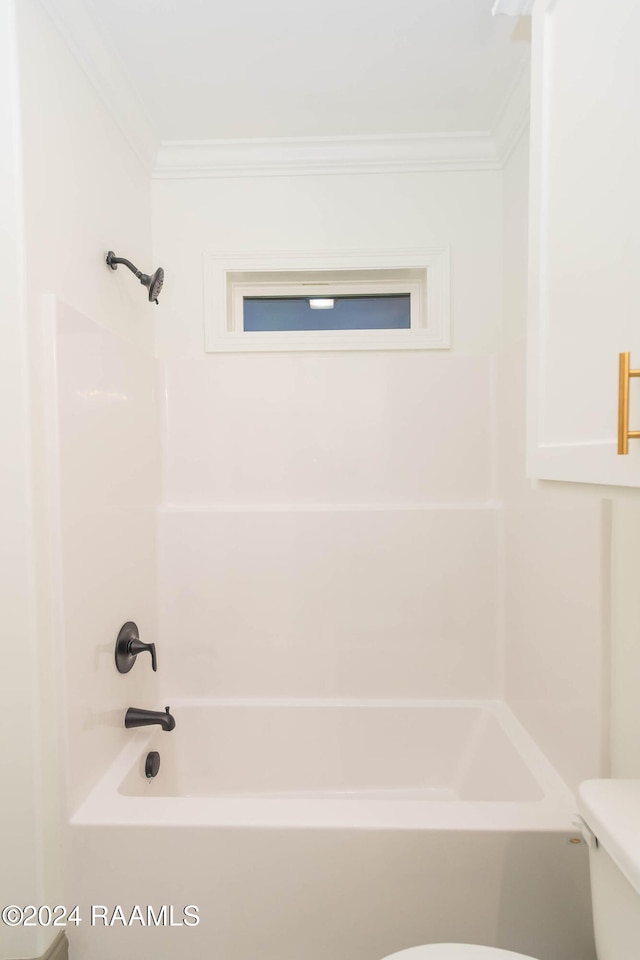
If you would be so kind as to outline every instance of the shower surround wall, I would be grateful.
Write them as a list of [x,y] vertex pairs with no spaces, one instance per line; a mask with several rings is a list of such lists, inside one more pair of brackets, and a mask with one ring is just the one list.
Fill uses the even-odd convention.
[[[171,657],[172,692],[179,696],[490,697],[505,699],[569,784],[606,772],[606,700],[607,518],[598,499],[566,492],[534,490],[524,476],[527,177],[528,141],[522,136],[502,171],[351,176],[154,181],[154,257],[175,269],[158,315],[157,343],[165,380],[163,501],[159,531],[162,636]],[[452,257],[452,350],[443,352],[257,355],[204,355],[202,288],[191,277],[204,252],[414,248],[449,245]]]
[[[155,257],[173,266],[158,318],[158,345],[165,378],[165,473],[160,525],[161,641],[169,653],[173,696],[410,697],[493,697],[501,694],[501,641],[498,618],[497,510],[492,471],[492,352],[499,340],[501,297],[500,172],[166,181],[154,182]],[[452,247],[452,351],[217,356],[204,354],[202,286],[192,280],[203,251],[247,251],[426,248],[440,244]]]
[[[0,0],[0,309],[3,339],[0,355],[0,497],[0,601],[4,639],[3,668],[0,677],[0,698],[5,717],[21,716],[21,723],[12,725],[11,735],[0,738],[0,765],[3,776],[2,800],[0,804],[0,846],[4,868],[0,867],[0,900],[4,903],[29,901],[32,897],[58,894],[59,876],[40,884],[45,857],[38,828],[42,816],[40,772],[34,760],[41,752],[42,728],[36,707],[40,690],[38,671],[38,636],[34,614],[34,561],[32,539],[31,467],[29,446],[28,349],[24,303],[23,274],[24,264],[21,173],[19,158],[19,130],[17,104],[18,72],[14,6],[11,0]],[[49,940],[36,929],[25,931],[6,927],[0,935],[0,958],[36,955]]]
[[142,657],[131,672],[123,676],[116,671],[114,661],[115,638],[124,621],[135,620],[144,642],[157,639],[156,572],[156,512],[160,472],[157,403],[157,362],[147,352],[60,302],[52,303],[47,318],[55,335],[56,378],[53,403],[57,416],[59,479],[59,551],[60,639],[65,651],[68,729],[68,800],[71,813],[131,737],[124,727],[124,715],[129,706],[157,706],[158,679],[147,657]]

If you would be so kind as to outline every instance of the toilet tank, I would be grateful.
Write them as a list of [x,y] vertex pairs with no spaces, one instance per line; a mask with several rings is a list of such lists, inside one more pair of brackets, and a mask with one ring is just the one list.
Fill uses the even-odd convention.
[[594,932],[598,960],[640,960],[640,780],[591,780],[580,785],[578,796],[578,804],[581,817],[587,826],[590,842],[589,861],[590,865]]

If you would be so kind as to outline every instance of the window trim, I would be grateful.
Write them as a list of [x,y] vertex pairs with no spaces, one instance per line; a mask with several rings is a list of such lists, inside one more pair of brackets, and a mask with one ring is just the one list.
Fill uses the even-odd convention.
[[[337,251],[250,253],[223,254],[211,251],[204,252],[204,311],[206,352],[280,352],[299,351],[447,349],[450,345],[449,250],[445,247],[418,251]],[[257,289],[282,290],[288,286],[280,280],[256,282],[238,275],[266,273],[311,275],[319,272],[336,274],[336,281],[329,286],[323,281],[320,295],[331,296],[332,291],[357,287],[360,293],[389,290],[412,293],[412,329],[374,330],[338,330],[245,332],[242,323],[242,296]],[[410,278],[399,282],[374,277],[376,271],[401,270],[411,271],[424,270],[424,283]],[[340,272],[371,272],[371,278],[340,280]],[[292,282],[289,293],[294,289],[300,296],[300,287]],[[310,275],[304,286],[314,279]]]

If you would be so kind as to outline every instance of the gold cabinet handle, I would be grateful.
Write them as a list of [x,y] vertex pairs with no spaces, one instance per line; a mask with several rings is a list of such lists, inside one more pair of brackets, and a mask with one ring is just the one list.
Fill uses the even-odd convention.
[[618,455],[628,455],[628,439],[640,439],[640,431],[629,431],[629,382],[632,377],[640,377],[640,370],[631,370],[630,365],[630,352],[619,353],[619,396],[618,419]]

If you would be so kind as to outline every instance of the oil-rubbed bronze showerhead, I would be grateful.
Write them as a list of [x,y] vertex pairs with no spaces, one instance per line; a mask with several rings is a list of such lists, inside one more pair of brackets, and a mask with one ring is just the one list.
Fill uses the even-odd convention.
[[164,280],[164,269],[159,267],[151,277],[144,275],[140,278],[142,283],[149,288],[148,297],[149,301],[154,301],[158,303],[157,299],[162,289]]
[[113,251],[109,251],[106,256],[106,263],[112,270],[116,270],[118,264],[122,264],[128,267],[148,290],[148,298],[150,302],[158,303],[158,297],[162,289],[164,280],[164,270],[160,267],[150,276],[141,272],[128,259],[116,257]]

